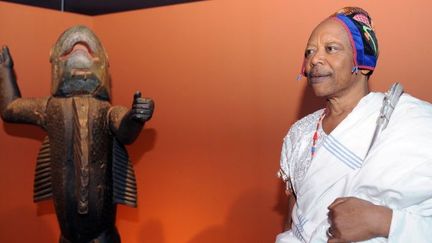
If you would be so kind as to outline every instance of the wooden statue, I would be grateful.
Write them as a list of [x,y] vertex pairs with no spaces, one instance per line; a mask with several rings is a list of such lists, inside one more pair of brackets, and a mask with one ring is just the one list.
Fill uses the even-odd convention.
[[44,140],[37,159],[34,186],[34,202],[53,198],[56,213],[61,231],[60,243],[72,242],[113,243],[121,242],[115,225],[116,207],[118,203],[136,207],[136,184],[134,172],[124,145],[132,143],[139,134],[145,124],[152,116],[155,103],[150,99],[142,98],[138,91],[134,96],[131,110],[118,106],[110,106],[110,77],[108,69],[109,65],[105,51],[99,40],[91,30],[84,26],[75,26],[65,31],[59,38],[52,50],[50,58],[52,65],[52,83],[51,96],[40,98],[22,98],[16,80],[11,56],[7,47],[3,47],[0,53],[0,113],[5,122],[33,124],[42,127],[48,134]]

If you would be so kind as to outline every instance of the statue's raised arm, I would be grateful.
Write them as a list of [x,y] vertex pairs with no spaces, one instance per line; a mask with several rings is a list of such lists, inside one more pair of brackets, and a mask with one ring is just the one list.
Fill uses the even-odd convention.
[[7,46],[3,46],[0,53],[0,115],[5,122],[34,124],[34,125],[44,126],[45,108],[47,102],[47,98],[21,98],[21,94],[17,84],[16,77],[13,66],[14,66],[13,60],[8,47]]
[[114,106],[110,108],[109,114],[110,128],[113,133],[120,142],[124,144],[129,144],[133,142],[139,134],[146,121],[150,120],[153,114],[154,107],[154,103],[152,99],[146,98],[141,98],[141,94],[138,90],[134,95],[132,106],[130,110],[128,110],[124,107],[118,106]]

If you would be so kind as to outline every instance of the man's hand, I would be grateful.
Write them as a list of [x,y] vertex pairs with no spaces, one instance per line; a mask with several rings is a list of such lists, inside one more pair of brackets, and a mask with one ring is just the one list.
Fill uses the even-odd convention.
[[131,118],[139,122],[145,122],[151,119],[151,118],[153,114],[154,106],[154,101],[148,98],[141,98],[141,94],[138,90],[134,95],[134,98],[131,111]]
[[328,243],[337,243],[362,241],[377,237],[388,237],[392,216],[392,210],[386,207],[375,205],[367,201],[353,197],[348,197],[344,198],[338,198],[329,206],[328,219],[330,227],[327,233],[329,237]]
[[7,46],[3,46],[1,51],[0,52],[0,66],[8,68],[12,68],[13,66],[13,61],[8,48]]

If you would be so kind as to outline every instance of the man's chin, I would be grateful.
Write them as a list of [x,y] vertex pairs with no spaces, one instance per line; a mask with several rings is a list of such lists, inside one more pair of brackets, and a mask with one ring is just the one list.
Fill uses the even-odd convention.
[[322,86],[321,84],[313,84],[311,85],[314,93],[316,97],[323,98],[327,97],[329,94],[329,92],[327,88]]

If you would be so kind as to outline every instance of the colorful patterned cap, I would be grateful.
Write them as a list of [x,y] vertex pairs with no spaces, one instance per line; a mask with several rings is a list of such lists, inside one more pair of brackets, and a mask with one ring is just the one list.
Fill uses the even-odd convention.
[[[366,11],[357,7],[345,7],[329,17],[330,19],[334,19],[343,25],[350,37],[350,40],[353,51],[354,61],[354,66],[353,71],[359,70],[374,70],[376,65],[379,52],[378,49],[378,42],[375,33],[372,20]],[[304,61],[301,73],[306,76],[305,71],[305,63]]]

